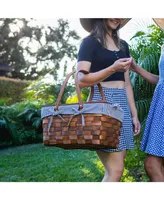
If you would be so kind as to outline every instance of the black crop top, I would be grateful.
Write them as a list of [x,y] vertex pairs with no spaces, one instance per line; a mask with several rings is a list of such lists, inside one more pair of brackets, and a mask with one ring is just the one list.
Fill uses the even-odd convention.
[[[87,61],[91,62],[91,65],[90,72],[96,72],[106,68],[113,64],[117,59],[130,57],[129,49],[128,45],[124,40],[120,40],[121,46],[124,46],[118,51],[112,51],[105,48],[102,45],[97,39],[92,36],[88,36],[90,37],[85,38],[81,44],[80,47],[78,54],[78,62],[81,61]],[[104,80],[103,81],[103,82],[108,81],[115,81],[120,80],[125,81],[124,72],[116,72]]]

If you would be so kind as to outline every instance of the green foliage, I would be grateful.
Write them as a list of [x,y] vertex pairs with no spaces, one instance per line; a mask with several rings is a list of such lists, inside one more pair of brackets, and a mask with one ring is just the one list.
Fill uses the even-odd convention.
[[[36,100],[42,104],[49,104],[53,105],[55,104],[57,99],[60,92],[60,90],[63,84],[63,81],[61,80],[57,82],[54,79],[49,81],[46,79],[40,79],[36,81],[35,81],[27,87],[24,91],[24,99],[32,100],[33,102],[34,98]],[[67,84],[67,85],[64,91],[61,101],[61,103],[65,103],[67,98],[75,91],[75,86],[70,85],[72,84]]]
[[130,40],[135,39],[139,37],[145,36],[145,32],[141,31],[139,31],[131,38],[132,39]]
[[38,132],[34,129],[26,130],[28,129],[23,127],[17,131],[17,137],[15,142],[17,142],[14,144],[19,145],[25,144],[40,143],[43,139],[43,138],[42,134],[38,134]]
[[42,141],[42,137],[41,116],[40,110],[41,106],[36,102],[31,103],[29,102],[20,102],[22,103],[17,103],[10,106],[0,106],[0,146],[11,145],[20,145],[30,143],[40,142]]
[[0,98],[0,106],[9,105],[9,104],[12,99],[13,98]]
[[[71,93],[73,94],[67,98],[66,103],[67,104],[79,103],[78,102],[78,98],[76,92],[73,92],[75,93]],[[83,88],[81,91],[81,97],[83,102],[86,102],[89,94],[89,89],[87,88]]]
[[82,94],[84,95],[83,100],[85,103],[87,101],[90,91],[90,89],[88,88],[82,88],[81,91]]
[[[154,74],[158,74],[159,73],[158,69],[158,65],[161,49],[162,40],[164,39],[164,32],[160,30],[157,26],[153,25],[148,28],[148,32],[147,33],[139,32],[135,34],[132,38],[133,43],[130,48],[131,55],[134,57],[138,65],[148,71]],[[139,114],[139,118],[141,122],[146,118],[150,105],[153,94],[154,93],[155,85],[150,84],[135,72],[131,72],[130,76],[133,88],[136,104],[137,109]]]
[[[124,182],[148,182],[149,180],[144,169],[144,161],[146,154],[140,150],[140,142],[142,138],[142,134],[144,129],[142,129],[141,134],[135,137],[135,148],[132,150],[128,150],[125,160],[125,172],[127,173],[125,177],[125,174],[123,175],[122,180]],[[129,181],[128,180],[129,178]]]
[[14,103],[19,102],[23,99],[22,98],[21,94],[24,88],[28,86],[30,82],[24,81],[18,79],[14,79],[2,77],[0,79],[0,86],[1,90],[0,95],[1,100],[0,101],[0,106],[3,101],[6,104],[10,104],[10,105]]
[[140,101],[140,99],[136,101],[136,105],[138,113],[138,116],[141,122],[144,120],[147,115],[149,111],[150,106],[152,99],[153,98],[148,99],[148,98],[144,99],[141,99]]
[[[78,94],[74,93],[69,97],[67,98],[66,103],[67,104],[71,104],[80,102],[78,100],[78,99],[77,95]],[[85,102],[87,99],[87,95],[86,95],[82,93],[81,92],[81,97],[83,102]]]
[[40,108],[39,110],[34,106],[29,104],[29,105],[25,107],[25,109],[21,113],[16,116],[20,119],[21,119],[22,122],[30,122],[35,129],[39,128],[41,125],[41,112]]
[[39,81],[33,81],[33,83],[31,83],[28,87],[24,89],[23,97],[24,99],[28,99],[30,101],[37,100],[39,102],[44,102],[48,104],[48,103],[52,104],[54,103],[56,99],[53,93],[54,93],[53,88],[54,84],[50,83],[45,83],[41,80],[37,80]]
[[152,25],[149,27],[149,28],[154,31],[150,31],[150,33],[148,35],[149,39],[150,37],[150,42],[152,42],[156,41],[157,43],[158,46],[159,44],[159,49],[163,43],[164,39],[164,31],[161,30],[158,26]]

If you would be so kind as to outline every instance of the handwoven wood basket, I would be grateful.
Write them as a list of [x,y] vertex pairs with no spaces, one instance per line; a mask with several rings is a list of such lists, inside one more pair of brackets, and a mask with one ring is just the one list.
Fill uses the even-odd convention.
[[[43,133],[43,139],[44,145],[60,147],[66,149],[89,149],[112,148],[118,148],[119,142],[120,130],[123,123],[119,120],[110,116],[99,113],[83,113],[83,118],[82,118],[81,114],[74,116],[70,114],[59,114],[55,116],[51,115],[47,116],[42,119]],[[67,76],[67,77],[62,87],[55,107],[56,111],[58,111],[60,106],[59,103],[65,87],[68,80],[72,73]],[[76,82],[76,89],[79,101],[79,110],[83,108],[83,104],[81,99],[79,90],[77,82]],[[104,93],[99,83],[99,89],[102,96],[102,101],[98,103],[103,103],[109,104],[106,103]],[[93,88],[91,92],[89,104],[93,95]],[[68,105],[62,105],[66,110]],[[83,123],[83,119],[85,120],[85,126]],[[76,81],[77,81],[77,73],[76,75]],[[94,103],[96,102],[92,102],[92,104]],[[45,109],[46,105],[44,108]]]
[[106,116],[102,114],[84,114],[85,121],[85,126],[82,126],[81,117],[82,116],[75,116],[72,120],[69,126],[68,127],[68,122],[70,119],[70,115],[62,115],[62,116],[66,122],[63,122],[59,117],[55,116],[53,118],[52,124],[50,129],[50,133],[48,135],[48,123],[51,117],[47,117],[43,119],[43,124],[44,144],[47,145],[54,145],[63,148],[73,149],[74,148],[88,149],[107,148],[111,147],[112,148],[117,148],[119,143],[119,139],[121,124],[121,122],[109,116]]

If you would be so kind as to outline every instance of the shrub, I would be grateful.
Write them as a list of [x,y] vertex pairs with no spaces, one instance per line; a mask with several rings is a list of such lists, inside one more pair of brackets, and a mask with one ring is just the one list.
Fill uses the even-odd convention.
[[19,102],[23,99],[22,98],[21,94],[24,88],[28,86],[30,82],[24,81],[17,79],[13,79],[4,77],[0,77],[0,86],[1,90],[0,94],[0,98],[6,99],[6,103],[9,105],[13,104],[14,103]]
[[42,129],[41,125],[40,108],[42,106],[37,103],[39,102],[20,102],[22,103],[17,103],[10,106],[0,106],[0,146],[17,145],[27,144],[39,142],[42,142]]
[[[72,95],[67,98],[66,103],[67,104],[78,103],[78,98],[76,93],[75,91]],[[89,94],[89,89],[87,88],[83,88],[81,91],[81,97],[83,102],[86,102]]]
[[[63,81],[59,81],[58,83],[54,80],[48,80],[45,78],[46,79],[42,79],[35,81],[34,81],[26,88],[25,88],[23,96],[25,100],[26,99],[33,101],[35,99],[40,102],[44,103],[45,104],[55,104],[56,101],[59,94],[61,88],[63,84]],[[71,95],[74,90],[75,92],[75,87],[70,84],[68,85],[67,85],[64,91],[61,101],[61,103],[65,103],[66,99]]]

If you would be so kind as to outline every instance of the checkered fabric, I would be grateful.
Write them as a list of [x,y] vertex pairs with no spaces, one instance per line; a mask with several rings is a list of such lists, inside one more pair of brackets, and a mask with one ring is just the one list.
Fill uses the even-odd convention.
[[154,93],[153,97],[148,116],[146,123],[145,129],[142,140],[141,145],[141,150],[148,154],[154,155],[155,156],[164,157],[164,49],[162,49],[162,50],[159,62],[159,81],[154,92]]

